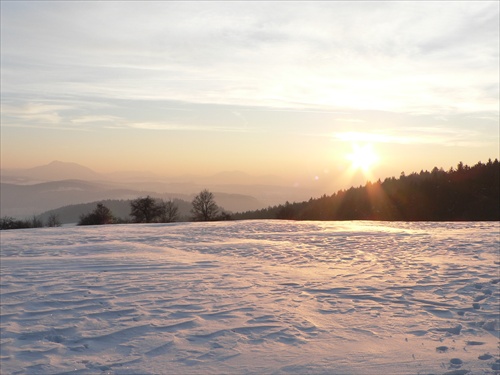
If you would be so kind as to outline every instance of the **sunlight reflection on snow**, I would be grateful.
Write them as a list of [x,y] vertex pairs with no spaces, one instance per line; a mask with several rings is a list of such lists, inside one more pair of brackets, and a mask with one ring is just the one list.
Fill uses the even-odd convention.
[[500,305],[498,249],[498,223],[336,222],[238,221],[234,222],[122,225],[6,231],[1,235],[2,367],[7,374],[21,371],[51,373],[77,371],[83,373],[104,371],[117,374],[162,373],[167,366],[172,373],[351,373],[390,373],[407,374],[469,370],[475,374],[492,373],[495,364],[500,326],[498,316]]

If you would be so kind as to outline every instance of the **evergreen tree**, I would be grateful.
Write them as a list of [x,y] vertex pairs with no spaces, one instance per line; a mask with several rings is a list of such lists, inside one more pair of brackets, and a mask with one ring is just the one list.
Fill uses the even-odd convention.
[[486,165],[480,162],[471,167],[458,162],[456,171],[452,168],[447,172],[440,168],[434,167],[431,172],[425,171],[408,175],[402,172],[397,180],[393,177],[373,183],[369,182],[364,186],[339,191],[333,195],[298,203],[288,203],[262,210],[233,215],[233,219],[264,219],[268,218],[310,220],[367,220],[450,221],[465,220],[469,221],[490,220],[500,220],[500,161],[490,159]]

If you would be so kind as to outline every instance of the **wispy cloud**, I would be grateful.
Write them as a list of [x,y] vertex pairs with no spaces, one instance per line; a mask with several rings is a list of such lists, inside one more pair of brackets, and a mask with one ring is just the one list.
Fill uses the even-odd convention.
[[97,115],[87,115],[89,116],[85,116],[77,117],[70,120],[74,124],[79,124],[100,123],[106,123],[110,122],[114,123],[118,122],[122,122],[125,120],[124,119],[116,116],[104,115],[101,116]]
[[411,127],[403,129],[391,129],[380,132],[342,132],[334,133],[333,137],[341,142],[360,143],[364,143],[368,144],[373,143],[409,144],[430,145],[457,146],[462,147],[477,147],[494,142],[498,142],[498,136],[485,140],[480,132],[472,130],[456,130],[448,128],[436,127]]
[[[386,145],[418,145],[440,151],[442,146],[475,148],[467,151],[476,158],[497,154],[499,105],[500,5],[499,1],[398,2],[316,1],[288,2],[266,1],[205,2],[159,1],[137,2],[115,1],[0,1],[0,35],[2,48],[1,69],[1,126],[9,129],[2,133],[2,157],[9,156],[16,164],[23,152],[20,143],[28,148],[35,144],[47,155],[61,152],[60,144],[79,153],[88,148],[82,142],[75,148],[76,138],[101,141],[103,153],[112,146],[117,159],[135,163],[125,145],[139,138],[148,149],[140,153],[153,159],[165,152],[159,134],[168,136],[177,149],[188,148],[193,165],[213,168],[220,163],[257,168],[255,160],[260,156],[261,164],[296,171],[298,165],[329,163],[330,153],[341,153],[346,143],[330,150],[332,138],[338,142],[374,142]],[[86,131],[85,137],[73,137],[67,132],[60,136],[65,142],[46,137],[47,145],[36,141],[47,134],[42,131],[15,131],[19,128]],[[211,155],[196,156],[205,138],[218,145]]]
[[339,141],[346,142],[357,143],[355,142],[366,143],[412,143],[411,139],[407,137],[398,136],[386,134],[373,133],[359,132],[342,132],[334,134],[334,138],[338,139]]
[[35,90],[48,93],[64,92],[113,98],[145,100],[178,100],[199,103],[322,109],[340,108],[409,111],[416,108],[448,107],[455,111],[496,110],[497,104],[487,86],[498,85],[498,2],[403,3],[379,2],[372,4],[353,2],[280,3],[276,2],[223,2],[150,2],[143,6],[133,2],[69,3],[2,3],[3,92]]
[[140,129],[148,130],[181,131],[211,132],[245,132],[248,130],[244,128],[234,127],[212,126],[195,126],[191,125],[179,124],[160,122],[131,122],[124,125],[123,123],[124,127]]
[[348,123],[359,124],[366,123],[366,120],[355,118],[336,118],[335,121],[343,123]]
[[8,104],[2,104],[2,118],[6,121],[1,124],[9,126],[9,120],[14,118],[35,124],[43,123],[49,125],[56,125],[60,124],[62,120],[61,111],[70,110],[71,107],[64,105],[57,105],[32,102],[19,106],[15,106]]

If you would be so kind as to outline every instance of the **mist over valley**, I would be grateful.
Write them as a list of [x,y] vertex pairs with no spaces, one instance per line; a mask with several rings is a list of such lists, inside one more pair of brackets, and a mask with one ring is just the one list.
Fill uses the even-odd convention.
[[299,187],[284,179],[276,176],[253,176],[239,171],[223,172],[209,176],[191,175],[168,177],[160,176],[153,173],[137,171],[102,174],[76,163],[55,161],[49,164],[27,169],[1,169],[1,194],[0,198],[1,210],[0,216],[9,216],[21,218],[60,208],[64,206],[82,204],[105,200],[127,200],[149,195],[164,199],[176,199],[189,202],[201,190],[207,188],[213,191],[220,206],[229,212],[240,212],[259,209],[289,201],[303,201],[321,193],[313,187]]

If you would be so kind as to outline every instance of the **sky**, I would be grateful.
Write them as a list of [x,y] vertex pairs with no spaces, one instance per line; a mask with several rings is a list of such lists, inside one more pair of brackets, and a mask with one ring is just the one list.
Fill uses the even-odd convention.
[[449,169],[460,161],[470,165],[499,157],[499,1],[420,2],[398,1],[266,2],[168,1],[1,1],[1,168],[28,168],[58,160],[79,163],[102,173],[121,170],[144,170],[163,175],[206,174],[236,170],[256,175],[277,175],[293,178],[346,180],[362,170],[363,178],[375,179],[439,167]]

